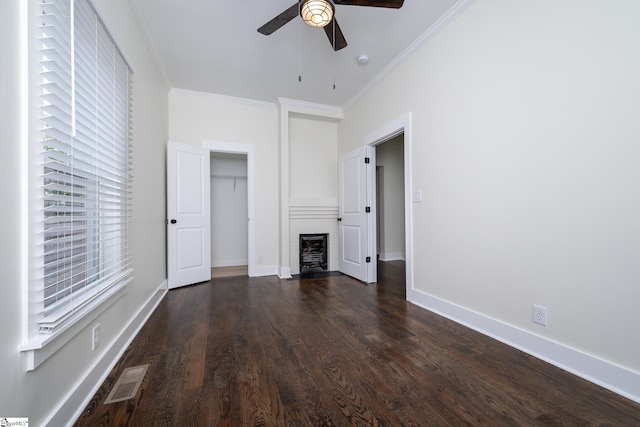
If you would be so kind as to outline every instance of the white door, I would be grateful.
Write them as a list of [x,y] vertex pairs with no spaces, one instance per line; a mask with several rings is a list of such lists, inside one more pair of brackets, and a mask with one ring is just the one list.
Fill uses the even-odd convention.
[[211,271],[210,200],[210,167],[209,152],[199,147],[169,141],[167,159],[167,241],[168,287],[173,288],[211,280]]
[[362,147],[340,157],[339,165],[339,226],[340,252],[339,271],[364,282],[369,282],[367,259],[371,260],[368,250],[368,219],[366,193],[367,167],[370,167],[370,163],[365,163],[366,155],[366,147]]

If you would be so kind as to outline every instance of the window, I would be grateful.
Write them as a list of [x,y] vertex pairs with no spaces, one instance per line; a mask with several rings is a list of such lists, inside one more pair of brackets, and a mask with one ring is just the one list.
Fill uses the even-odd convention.
[[29,201],[29,342],[39,335],[60,334],[81,317],[125,286],[132,274],[129,249],[131,198],[130,130],[131,70],[89,0],[32,0],[30,6],[28,48],[30,74],[28,87],[29,95],[29,175],[32,182]]

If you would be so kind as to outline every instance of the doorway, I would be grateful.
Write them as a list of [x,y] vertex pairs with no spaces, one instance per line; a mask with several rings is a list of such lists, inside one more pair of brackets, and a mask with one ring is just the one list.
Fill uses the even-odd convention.
[[211,277],[215,278],[248,275],[248,204],[247,155],[242,153],[229,153],[210,151],[211,228]]
[[[215,184],[225,186],[225,190],[229,198],[222,198],[216,201],[211,197],[211,215],[212,277],[226,277],[240,275],[254,277],[256,272],[255,257],[255,225],[253,220],[254,216],[255,197],[254,144],[204,140],[201,147],[208,152],[212,161],[210,175],[221,175],[221,177],[210,179],[219,181]],[[236,232],[214,231],[213,223],[225,210],[227,215],[233,210],[234,215],[233,222]],[[230,209],[225,206],[232,197],[237,204],[234,209]],[[233,251],[225,252],[233,246]],[[214,246],[217,255],[213,254]],[[218,161],[222,161],[222,165],[218,165]]]
[[376,244],[377,248],[376,257],[380,262],[395,261],[405,261],[405,211],[404,170],[404,134],[402,133],[374,146],[375,150],[376,172]]
[[[412,237],[412,213],[411,154],[412,141],[411,120],[411,113],[407,113],[387,123],[364,137],[367,155],[371,157],[374,166],[383,166],[369,169],[367,180],[367,198],[372,205],[375,217],[368,225],[367,253],[381,255],[379,257],[404,266],[405,286],[407,299],[413,298]],[[370,262],[367,274],[369,283],[378,281],[378,262]],[[388,148],[396,153],[391,156],[395,159],[388,164],[378,164],[377,159],[378,155],[386,156],[385,152]],[[380,188],[376,185],[377,171],[381,174],[384,187]],[[381,209],[384,213],[382,219],[385,223],[378,223],[378,213]],[[380,237],[380,252],[378,252],[378,230],[382,233]],[[387,190],[390,179],[392,183],[394,190]],[[378,201],[378,191],[382,191],[382,196]],[[393,201],[388,200],[392,193],[395,197]]]
[[[254,178],[254,146],[250,144],[219,142],[203,140],[201,147],[168,140],[167,147],[167,279],[169,289],[210,280],[212,263],[211,222],[211,152],[241,155],[241,162],[245,164],[246,175],[246,206],[239,217],[244,224],[246,234],[238,232],[244,236],[232,235],[223,240],[216,234],[214,238],[221,240],[223,244],[238,241],[247,242],[241,262],[247,269],[246,275],[253,277],[255,273],[255,227],[253,222],[255,189]],[[226,201],[215,203],[214,210],[219,209],[218,205],[225,205]],[[236,178],[236,190],[238,182]]]

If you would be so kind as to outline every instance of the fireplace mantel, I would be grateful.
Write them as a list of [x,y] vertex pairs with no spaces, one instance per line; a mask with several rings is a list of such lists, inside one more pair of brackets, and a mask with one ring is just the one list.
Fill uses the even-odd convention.
[[328,252],[329,256],[328,263],[328,271],[337,270],[339,249],[338,244],[339,240],[338,235],[338,208],[336,199],[310,198],[292,200],[289,206],[289,261],[292,275],[300,273],[299,256],[299,234],[307,234],[324,233],[328,234]]

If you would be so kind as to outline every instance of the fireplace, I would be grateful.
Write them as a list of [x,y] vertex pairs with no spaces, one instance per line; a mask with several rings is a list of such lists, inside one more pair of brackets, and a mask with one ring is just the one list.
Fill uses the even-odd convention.
[[299,234],[299,241],[300,273],[316,271],[328,271],[328,234],[324,233],[325,234]]

